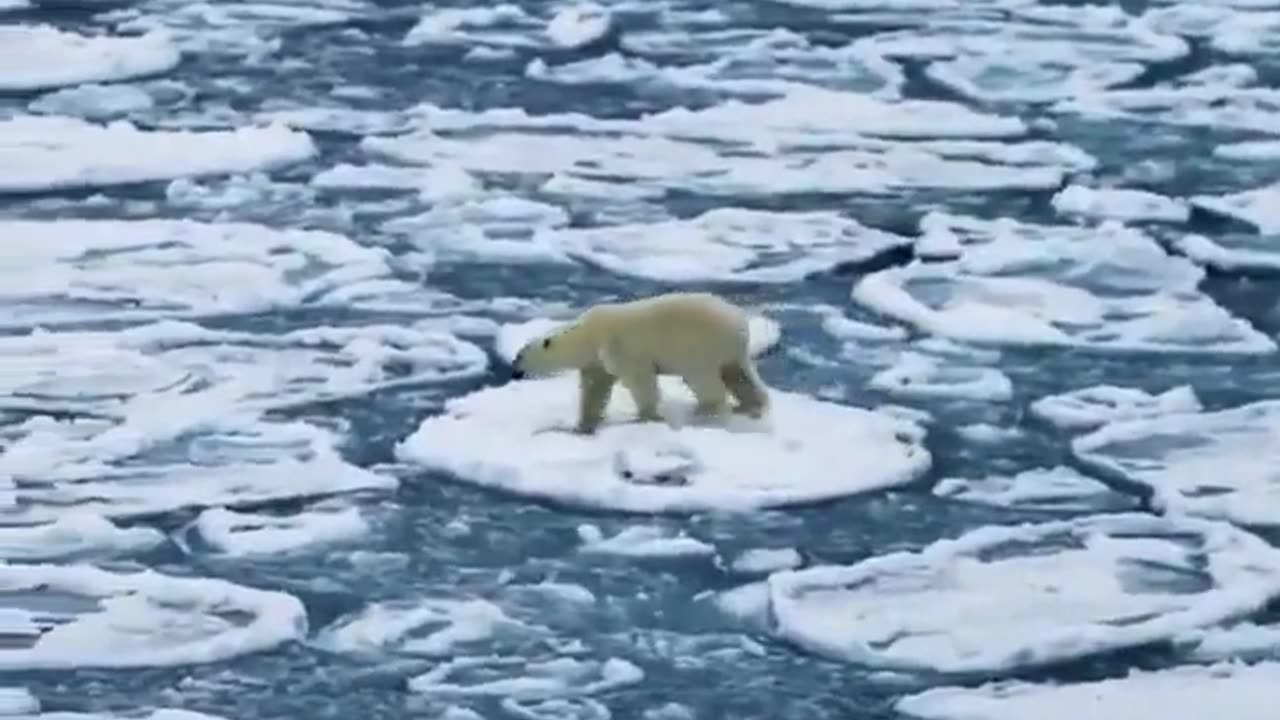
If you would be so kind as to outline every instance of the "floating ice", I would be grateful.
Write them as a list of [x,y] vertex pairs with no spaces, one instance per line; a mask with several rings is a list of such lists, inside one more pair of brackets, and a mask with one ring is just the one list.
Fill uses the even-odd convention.
[[960,257],[946,262],[917,261],[869,275],[854,285],[853,298],[868,308],[936,335],[971,342],[1004,345],[1044,345],[1186,353],[1259,354],[1275,352],[1276,344],[1240,318],[1236,318],[1198,289],[1204,271],[1185,258],[1170,256],[1146,233],[1111,222],[1094,227],[1036,225],[1008,219],[986,220],[934,212],[922,219],[925,241],[953,247]]
[[342,618],[319,632],[314,644],[323,649],[335,653],[375,657],[389,653],[433,657],[446,657],[482,643],[489,648],[500,638],[526,636],[537,629],[508,616],[501,608],[486,600],[423,599],[375,603],[352,615]]
[[124,120],[102,125],[74,118],[46,116],[19,116],[0,121],[0,193],[31,192],[108,186],[173,179],[180,177],[269,170],[299,162],[313,156],[318,151],[308,134],[277,125],[262,127],[244,127],[232,130],[186,131],[141,130]]
[[1214,48],[1228,55],[1243,56],[1273,56],[1280,55],[1280,43],[1276,40],[1280,32],[1280,12],[1241,12],[1232,14],[1214,28],[1211,43]]
[[1142,74],[1146,63],[1173,60],[1189,53],[1187,42],[1175,35],[1162,35],[1118,8],[1102,6],[1077,6],[1069,14],[1038,7],[1026,13],[1029,21],[942,18],[910,29],[874,34],[859,41],[859,46],[890,58],[930,61],[925,70],[931,78],[954,91],[981,102],[1015,101],[1026,102],[1048,102],[1128,82]]
[[[308,622],[303,604],[290,594],[249,588],[218,579],[170,577],[148,570],[135,573],[115,573],[89,566],[27,565],[0,565],[0,603],[5,613],[24,618],[39,634],[23,644],[8,642],[0,651],[0,668],[7,670],[155,667],[217,662],[250,653],[263,651],[305,637]],[[25,596],[38,608],[46,596],[61,606],[80,610],[42,610],[23,607]]]
[[[712,425],[690,424],[693,398],[676,377],[659,377],[668,423],[636,423],[629,395],[617,392],[603,426],[591,437],[571,433],[577,410],[577,379],[570,374],[546,379],[522,381],[482,390],[448,402],[444,414],[424,420],[417,431],[397,447],[398,458],[448,473],[461,481],[499,489],[518,495],[578,506],[636,512],[749,511],[769,507],[802,504],[899,485],[915,479],[929,467],[931,458],[921,445],[924,432],[918,425],[864,409],[834,405],[773,388],[771,417],[761,422],[738,416]],[[627,475],[627,465],[654,457],[680,458],[681,468],[658,477]],[[520,450],[509,454],[493,454],[496,445]]]
[[835,211],[774,212],[731,207],[712,209],[692,219],[586,228],[538,229],[532,241],[613,272],[670,282],[698,282],[730,280],[785,283],[844,264],[864,262],[892,250],[909,246],[913,239],[867,227]]
[[346,107],[297,107],[264,111],[255,115],[258,121],[268,124],[282,124],[293,128],[315,132],[340,132],[358,136],[386,134],[393,134],[411,129],[411,120],[403,113],[363,110]]
[[49,25],[0,25],[0,91],[29,91],[96,82],[118,81],[167,72],[177,66],[181,58],[179,51],[163,34],[153,33],[135,37],[109,35],[91,36],[61,30]]
[[1280,233],[1280,182],[1265,187],[1224,195],[1199,195],[1191,198],[1191,202],[1198,207],[1214,213],[1236,219],[1254,227],[1260,234],[1269,235]]
[[40,704],[26,687],[0,687],[0,716],[20,716],[26,714],[34,715],[39,712]]
[[416,190],[423,199],[435,202],[461,200],[478,198],[482,193],[483,188],[478,178],[463,170],[451,167],[431,168],[394,166],[377,164],[357,165],[342,163],[316,174],[311,180],[312,186],[333,190],[363,189],[400,190]]
[[1186,412],[1113,422],[1074,440],[1072,449],[1077,458],[1095,468],[1151,488],[1153,504],[1165,511],[1227,520],[1246,525],[1280,526],[1280,481],[1275,472],[1280,434],[1280,401],[1263,401],[1220,411]]
[[1280,625],[1259,625],[1253,622],[1245,621],[1226,627],[1201,628],[1180,635],[1175,641],[1182,653],[1197,661],[1212,661],[1261,658],[1274,659],[1280,656]]
[[427,325],[376,325],[347,328],[317,327],[271,335],[245,332],[211,330],[186,322],[167,321],[110,332],[38,332],[30,335],[0,337],[0,409],[7,405],[118,415],[136,395],[199,388],[226,387],[234,397],[234,409],[278,409],[357,395],[387,387],[457,380],[477,376],[486,370],[488,359],[479,347]]
[[1057,212],[1067,216],[1079,216],[1108,219],[1130,222],[1135,221],[1153,221],[1179,223],[1187,221],[1190,215],[1190,207],[1185,201],[1142,190],[1126,188],[1091,188],[1079,185],[1070,185],[1054,195],[1051,202]]
[[1051,108],[1057,113],[1078,115],[1091,120],[1107,121],[1124,120],[1147,123],[1208,128],[1216,132],[1243,130],[1274,134],[1280,131],[1280,91],[1271,88],[1245,87],[1218,82],[1189,82],[1184,84],[1161,84],[1153,87],[1101,90],[1060,101]]
[[1171,244],[1181,253],[1198,264],[1224,271],[1271,271],[1280,270],[1280,254],[1275,245],[1275,236],[1251,234],[1245,235],[1231,235],[1212,240],[1202,235],[1194,234],[1179,235],[1171,239]]
[[1215,147],[1213,153],[1216,157],[1228,160],[1259,162],[1266,162],[1280,160],[1280,141],[1274,140],[1255,140],[1221,144]]
[[950,364],[944,359],[917,352],[909,351],[901,354],[894,365],[875,374],[867,383],[867,387],[906,397],[935,398],[991,402],[1005,402],[1013,397],[1012,381],[999,369]]
[[618,658],[599,660],[581,660],[565,657],[543,660],[501,656],[474,657],[464,656],[444,662],[427,673],[411,678],[408,684],[411,691],[441,698],[498,696],[511,700],[539,700],[590,695],[639,683],[644,677],[643,671],[631,662]]
[[500,3],[486,7],[429,8],[427,13],[409,31],[403,40],[403,45],[412,46],[431,44],[467,44],[494,47],[531,47],[537,42],[526,35],[537,26],[537,21],[518,6],[508,3]]
[[1112,421],[1149,418],[1178,413],[1195,413],[1203,408],[1194,390],[1190,385],[1178,386],[1155,395],[1139,389],[1106,385],[1097,385],[1042,398],[1033,402],[1028,409],[1032,415],[1060,429],[1075,430],[1092,429]]
[[7,239],[0,253],[0,299],[7,308],[0,325],[19,326],[113,318],[145,319],[154,317],[249,312],[323,302],[347,302],[344,294],[367,280],[388,280],[391,271],[385,250],[362,247],[344,236],[328,232],[270,228],[256,224],[153,220],[126,221],[64,219],[55,221],[0,221],[0,237]]
[[[513,362],[520,349],[531,340],[544,335],[567,323],[567,321],[548,318],[536,318],[524,322],[505,324],[498,331],[495,344],[498,355],[508,363]],[[748,352],[754,357],[758,357],[776,346],[781,337],[781,327],[778,322],[764,315],[750,314],[748,322]]]
[[558,10],[546,27],[546,35],[556,45],[563,48],[579,48],[601,39],[607,35],[612,25],[611,16],[607,9],[594,2],[581,2],[577,4],[566,6]]
[[795,568],[801,565],[803,560],[799,552],[793,548],[753,548],[742,552],[729,563],[729,569],[736,573],[747,574],[765,574]]
[[156,394],[132,402],[120,421],[89,419],[60,422],[37,416],[15,427],[4,428],[9,443],[0,459],[0,476],[20,481],[11,487],[0,486],[0,522],[7,525],[57,520],[72,508],[113,518],[155,514],[185,508],[241,505],[290,498],[304,498],[364,490],[395,489],[398,480],[351,465],[338,454],[336,434],[302,422],[269,422],[236,413],[218,393]]
[[[52,522],[39,525],[23,526],[0,526],[0,560],[19,560],[23,561],[64,559],[92,555],[126,554],[150,549],[164,542],[164,534],[146,526],[121,528],[100,515],[73,511],[64,514]],[[0,505],[4,494],[0,491]]]
[[1104,484],[1069,467],[1057,466],[1052,468],[1037,468],[1020,472],[1012,476],[994,475],[973,479],[951,477],[940,480],[933,489],[934,495],[972,503],[1025,510],[1070,511],[1094,511],[1132,509],[1136,499],[1116,492]]
[[315,510],[286,515],[271,515],[259,513],[241,513],[218,507],[204,510],[193,523],[193,529],[203,543],[218,553],[238,557],[261,554],[284,553],[353,539],[366,533],[370,526],[358,509],[353,507],[337,510]]
[[1019,681],[993,683],[973,688],[959,687],[939,687],[898,700],[894,709],[910,717],[925,720],[1008,720],[1033,717],[1037,720],[1069,720],[1080,716],[1083,708],[1090,720],[1132,720],[1138,717],[1160,718],[1164,720],[1201,720],[1208,717],[1230,717],[1234,720],[1269,720],[1274,714],[1271,700],[1276,682],[1280,682],[1280,663],[1264,663],[1251,666],[1235,663],[1209,666],[1186,666],[1150,671],[1134,670],[1124,677],[1074,684],[1033,684]]
[[1017,526],[986,526],[957,538],[937,541],[918,552],[897,552],[872,558],[850,566],[824,566],[770,575],[770,607],[780,636],[817,654],[877,668],[950,673],[977,673],[1013,671],[1166,640],[1193,628],[1204,627],[1257,610],[1280,594],[1280,552],[1253,535],[1224,523],[1127,513]]
[[72,116],[94,121],[110,120],[133,113],[152,109],[156,103],[151,94],[137,87],[117,84],[90,84],[63,89],[44,95],[29,103],[28,110],[38,114]]
[[679,532],[668,530],[659,526],[630,526],[609,537],[605,537],[597,526],[588,524],[578,527],[578,533],[583,542],[581,552],[590,554],[653,558],[662,557],[710,556],[715,554],[714,546]]

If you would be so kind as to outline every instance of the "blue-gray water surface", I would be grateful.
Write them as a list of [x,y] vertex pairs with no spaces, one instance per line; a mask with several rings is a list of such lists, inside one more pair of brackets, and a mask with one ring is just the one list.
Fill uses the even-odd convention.
[[[769,719],[894,718],[893,701],[918,681],[820,657],[733,622],[694,597],[743,582],[705,556],[645,559],[583,556],[577,527],[592,522],[609,534],[642,522],[682,530],[728,555],[753,547],[794,547],[807,564],[853,562],[886,551],[911,549],[988,524],[1043,519],[1047,514],[953,502],[930,494],[935,481],[1072,463],[1069,434],[1030,417],[1026,408],[1037,398],[1100,383],[1158,391],[1189,383],[1209,409],[1270,397],[1280,368],[1275,355],[1247,356],[1101,352],[1058,348],[1005,348],[997,364],[1013,381],[1013,397],[1003,403],[901,398],[866,387],[876,369],[851,358],[806,307],[833,306],[854,319],[882,322],[850,299],[850,287],[861,275],[911,259],[902,253],[784,283],[699,283],[750,304],[773,307],[784,331],[782,347],[761,360],[762,375],[775,387],[865,407],[890,403],[928,410],[931,471],[907,486],[826,503],[747,514],[646,517],[552,505],[476,488],[396,462],[393,447],[452,396],[507,381],[508,367],[494,354],[484,377],[419,388],[398,388],[288,410],[287,416],[348,423],[343,455],[358,466],[384,468],[402,480],[397,491],[361,496],[374,528],[347,548],[237,559],[186,551],[175,543],[105,564],[141,564],[170,574],[212,577],[293,594],[304,602],[311,634],[377,601],[423,598],[492,598],[504,584],[550,580],[581,585],[599,600],[583,610],[552,605],[535,610],[566,644],[578,640],[587,657],[628,659],[644,671],[643,681],[594,696],[615,718],[676,717],[673,702],[697,718]],[[178,111],[217,128],[226,118],[279,108],[350,104],[372,112],[396,112],[423,102],[470,110],[519,106],[533,115],[572,112],[604,118],[633,118],[679,106],[704,107],[722,100],[715,89],[618,82],[563,84],[528,78],[525,68],[535,56],[554,66],[629,51],[623,39],[658,22],[651,7],[616,12],[612,32],[578,49],[522,47],[481,62],[466,56],[469,44],[407,45],[400,41],[431,7],[395,0],[376,0],[369,11],[342,22],[273,30],[280,43],[268,62],[251,63],[231,52],[193,53],[163,77],[190,90],[174,107],[138,114],[140,128]],[[433,666],[429,658],[370,662],[298,642],[217,662],[152,668],[4,671],[0,685],[26,685],[48,711],[125,711],[143,707],[179,707],[242,720],[277,718],[357,718],[443,717],[441,708],[407,690],[406,680]],[[397,212],[396,191],[300,196],[264,193],[222,209],[181,205],[165,194],[168,181],[0,195],[4,218],[191,217],[332,230],[407,257],[413,244],[381,229]],[[1226,193],[1264,186],[1280,177],[1280,162],[1239,163],[1211,155],[1213,144],[1255,137],[1244,131],[1062,116],[1034,126],[1034,137],[1067,141],[1099,158],[1090,176],[1171,196]],[[671,192],[651,202],[671,216],[688,217],[719,206],[841,210],[874,227],[914,236],[920,216],[931,208],[1052,224],[1054,189],[898,190],[886,193],[801,193],[740,197]],[[431,265],[420,283],[469,301],[506,296],[581,306],[608,298],[654,293],[677,286],[581,265],[540,266],[462,257]],[[720,7],[729,28],[787,28],[827,47],[858,38],[931,22],[927,10],[854,15],[752,0]],[[1200,289],[1268,337],[1280,329],[1280,283],[1264,272],[1209,271]],[[204,318],[207,327],[274,333],[320,325],[407,322],[412,310],[326,307]],[[1177,661],[1159,645],[1011,674],[1030,680],[1076,680],[1120,675],[1133,667],[1162,667]],[[361,162],[360,134],[340,129],[312,131],[320,153],[304,162],[266,173],[279,190],[342,162]],[[0,22],[46,22],[65,29],[102,29],[102,12],[133,7],[119,3],[44,2],[0,16]],[[953,101],[1034,121],[1050,116],[1041,105],[1011,102],[980,105],[937,83],[913,60],[904,62],[903,96]],[[1123,86],[1143,89],[1234,60],[1194,37],[1190,54],[1153,63]],[[1218,239],[1252,232],[1245,226],[1195,210],[1186,224],[1151,229],[1163,242],[1192,231]],[[975,443],[954,429],[977,421],[1023,431],[1001,443]],[[173,533],[195,518],[195,508],[128,520]],[[0,93],[0,114],[23,112],[40,91]],[[460,701],[484,717],[508,717],[499,696]],[[602,223],[587,200],[571,212],[571,225]],[[250,506],[261,513],[297,510],[303,500]],[[1265,58],[1254,63],[1262,87],[1275,75]],[[336,89],[372,88],[351,100],[331,99]],[[1119,3],[1134,15],[1150,8],[1146,3]],[[545,17],[550,7],[526,2],[528,12]]]

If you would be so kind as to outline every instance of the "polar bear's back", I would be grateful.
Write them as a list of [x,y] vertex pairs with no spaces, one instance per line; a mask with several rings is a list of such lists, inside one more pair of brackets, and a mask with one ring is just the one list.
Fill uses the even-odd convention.
[[713,366],[742,361],[748,357],[749,317],[741,308],[711,293],[671,293],[625,303],[599,307],[598,322],[616,348],[634,358],[652,361],[666,371],[677,371],[682,368]]

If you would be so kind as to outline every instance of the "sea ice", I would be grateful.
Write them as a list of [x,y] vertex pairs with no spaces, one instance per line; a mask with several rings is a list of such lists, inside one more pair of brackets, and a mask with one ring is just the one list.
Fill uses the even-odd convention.
[[151,94],[138,87],[120,84],[88,84],[63,89],[41,96],[27,105],[30,112],[45,115],[78,117],[93,121],[107,121],[154,108],[156,103]]
[[7,238],[0,255],[0,299],[7,309],[0,324],[9,327],[111,318],[136,319],[248,312],[313,303],[346,302],[345,292],[368,280],[390,280],[391,270],[385,250],[363,247],[344,236],[323,231],[282,229],[247,223],[207,223],[178,220],[84,220],[69,218],[52,221],[0,220],[0,237]]
[[892,552],[848,566],[819,566],[769,576],[769,607],[779,636],[818,655],[881,669],[950,673],[1001,673],[1167,640],[1191,629],[1209,626],[1258,610],[1280,595],[1280,551],[1252,534],[1223,523],[1187,518],[1164,518],[1142,513],[1121,513],[1018,526],[987,526],[953,539],[940,540],[917,552]]
[[773,572],[795,568],[802,564],[803,558],[795,548],[754,548],[743,551],[731,560],[728,566],[731,571],[742,574],[768,574]]
[[[0,560],[40,561],[135,553],[153,548],[164,542],[165,536],[160,531],[144,526],[121,528],[100,515],[73,511],[62,514],[52,522],[36,525],[0,526]],[[4,503],[4,492],[0,490],[0,505]],[[5,514],[0,506],[0,516]]]
[[1231,625],[1196,629],[1179,635],[1175,641],[1180,653],[1195,661],[1205,661],[1273,659],[1280,658],[1280,625],[1260,625],[1249,620]]
[[904,397],[991,402],[1004,402],[1013,398],[1013,385],[1007,375],[998,369],[956,364],[939,357],[915,351],[908,351],[901,354],[892,366],[875,374],[867,383],[867,387]]
[[1227,520],[1246,525],[1280,526],[1280,480],[1275,471],[1280,443],[1280,401],[1263,401],[1218,411],[1187,411],[1113,422],[1074,440],[1071,449],[1078,459],[1099,470],[1151,488],[1153,504],[1164,511]]
[[1100,90],[1060,101],[1051,106],[1054,113],[1075,115],[1091,120],[1111,122],[1124,120],[1147,124],[1208,128],[1216,132],[1249,131],[1273,134],[1280,132],[1280,90],[1261,87],[1247,87],[1221,82],[1189,82],[1181,84],[1166,83],[1148,87]]
[[507,700],[525,701],[580,697],[637,684],[643,679],[644,673],[638,666],[624,659],[612,658],[601,660],[560,657],[544,660],[496,655],[484,656],[463,656],[446,661],[424,674],[411,678],[408,683],[410,690],[439,698],[502,697]]
[[[568,374],[545,379],[518,381],[451,400],[441,415],[424,420],[417,431],[396,447],[399,459],[448,473],[456,479],[528,497],[577,506],[643,513],[660,512],[744,511],[814,502],[909,483],[929,468],[932,458],[922,446],[924,430],[913,423],[859,408],[835,405],[773,388],[771,417],[758,421],[739,416],[709,424],[691,422],[693,398],[676,377],[659,377],[667,423],[636,423],[630,397],[617,389],[603,426],[591,438],[572,433],[577,411],[577,379]],[[518,452],[494,454],[494,447],[520,448]]]
[[1157,417],[1177,413],[1197,412],[1203,407],[1193,388],[1188,385],[1174,387],[1158,394],[1152,394],[1139,389],[1109,385],[1096,385],[1059,394],[1047,396],[1034,401],[1029,408],[1031,415],[1060,429],[1069,430],[1081,430],[1092,429],[1112,421]]
[[279,168],[311,158],[318,150],[308,134],[280,125],[238,128],[230,130],[185,131],[143,130],[123,120],[103,125],[69,117],[24,115],[0,120],[0,193],[19,193],[99,187],[174,179],[180,177],[237,173]]
[[[154,33],[138,36],[90,35],[61,30],[49,25],[0,25],[0,91],[27,91],[56,88],[86,83],[119,81],[164,73],[177,66],[181,58],[179,51],[164,34]],[[10,130],[0,130],[0,135],[8,134]]]
[[868,308],[932,334],[969,342],[1002,345],[1049,345],[1119,351],[1242,354],[1274,353],[1277,344],[1242,319],[1235,317],[1198,289],[1205,272],[1187,259],[1168,255],[1147,233],[1112,222],[1093,227],[1030,224],[1006,218],[990,220],[932,212],[921,220],[924,236],[919,243],[950,248],[956,259],[939,262],[915,261],[866,276],[853,287],[853,298]]
[[991,475],[975,479],[950,477],[941,479],[933,488],[934,495],[972,503],[1021,510],[1064,511],[1099,511],[1132,509],[1136,503],[1135,498],[1116,492],[1103,483],[1066,466],[1057,466],[1050,468],[1036,468],[1009,475]]
[[[241,586],[221,579],[172,577],[149,570],[132,573],[117,573],[85,565],[0,565],[0,611],[13,618],[24,618],[33,636],[18,644],[10,639],[0,651],[0,667],[8,671],[42,669],[154,667],[216,662],[303,639],[307,629],[307,615],[301,602],[291,595]],[[40,597],[49,597],[68,610],[32,609],[23,606],[24,597],[33,596],[35,608],[41,606]]]
[[432,657],[446,657],[478,647],[490,650],[500,645],[503,639],[517,639],[539,633],[540,629],[510,617],[498,606],[487,600],[420,599],[379,602],[338,620],[318,633],[314,645],[329,652],[373,658],[390,654]]
[[1020,681],[997,682],[975,687],[938,687],[898,700],[894,708],[908,717],[926,720],[1072,720],[1083,716],[1093,720],[1136,720],[1143,717],[1164,720],[1200,720],[1211,717],[1229,717],[1233,720],[1269,720],[1274,716],[1273,699],[1275,684],[1280,681],[1280,663],[1243,664],[1225,663],[1208,666],[1191,665],[1151,671],[1132,670],[1126,676],[1082,683],[1036,684]]
[[1280,233],[1280,206],[1280,182],[1264,187],[1223,195],[1198,195],[1191,198],[1192,204],[1210,212],[1238,220],[1253,227],[1261,234],[1270,235]]
[[356,507],[333,510],[311,510],[285,515],[237,512],[221,507],[205,509],[193,522],[192,529],[202,543],[218,553],[235,557],[265,554],[286,553],[332,543],[347,541],[365,534],[369,529],[369,523]]
[[1054,195],[1051,201],[1055,211],[1066,216],[1080,216],[1101,219],[1112,219],[1125,222],[1150,221],[1177,223],[1187,222],[1190,215],[1190,206],[1183,200],[1171,198],[1149,191],[1127,188],[1092,188],[1080,185],[1070,185]]
[[583,544],[580,551],[587,554],[647,558],[670,557],[706,557],[716,554],[714,546],[679,532],[654,525],[644,525],[630,526],[609,537],[605,536],[598,526],[586,524],[579,527],[578,532]]
[[612,27],[612,19],[608,9],[594,2],[581,2],[561,7],[547,24],[545,32],[550,41],[560,48],[580,48],[605,37]]

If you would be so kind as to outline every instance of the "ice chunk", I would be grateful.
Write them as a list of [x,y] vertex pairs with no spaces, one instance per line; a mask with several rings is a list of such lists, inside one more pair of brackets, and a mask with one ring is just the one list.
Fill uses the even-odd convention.
[[1038,720],[1069,720],[1080,716],[1084,707],[1090,720],[1134,720],[1139,717],[1166,720],[1201,720],[1208,717],[1230,717],[1234,720],[1269,720],[1274,714],[1271,700],[1276,682],[1280,682],[1280,663],[1264,663],[1250,666],[1235,662],[1209,666],[1184,666],[1152,671],[1133,670],[1127,676],[1074,684],[1034,684],[1020,681],[991,683],[977,687],[938,687],[898,700],[894,709],[910,717],[925,720],[1009,720],[1034,717]]
[[0,687],[0,716],[4,717],[13,716],[19,716],[27,714],[34,715],[39,712],[40,704],[26,687]]
[[1256,536],[1227,524],[1186,518],[1163,518],[1141,513],[1124,513],[1018,526],[987,526],[953,539],[940,540],[917,552],[897,552],[872,558],[850,566],[822,566],[770,575],[770,607],[780,636],[819,655],[881,669],[951,673],[1009,672],[1167,640],[1190,629],[1207,626],[1260,609],[1280,594],[1280,552]]
[[1071,448],[1078,459],[1100,470],[1152,489],[1154,504],[1163,511],[1224,519],[1247,525],[1280,526],[1280,480],[1275,471],[1280,432],[1280,401],[1263,401],[1224,410],[1174,413],[1151,417],[1113,422],[1074,440]]
[[1211,212],[1238,220],[1255,228],[1260,234],[1269,235],[1280,233],[1280,209],[1280,182],[1265,187],[1224,195],[1198,195],[1191,198],[1191,202],[1198,207]]
[[1060,101],[1052,107],[1055,112],[1080,116],[1090,120],[1106,121],[1125,120],[1166,125],[1210,128],[1216,132],[1243,130],[1274,134],[1280,131],[1277,117],[1280,113],[1280,91],[1271,88],[1245,87],[1218,82],[1195,82],[1180,85],[1164,84],[1152,87],[1100,90]]
[[1245,321],[1232,315],[1198,289],[1204,271],[1185,258],[1168,255],[1151,237],[1138,230],[1109,221],[1095,228],[1037,225],[1007,219],[987,220],[934,212],[921,221],[926,237],[946,237],[959,256],[946,262],[917,261],[869,275],[855,285],[852,298],[871,309],[935,335],[971,342],[1004,345],[1042,345],[1185,353],[1262,354],[1276,351],[1276,344]]
[[319,632],[314,644],[322,649],[335,653],[374,657],[389,653],[418,656],[445,657],[461,652],[480,643],[490,647],[502,637],[522,637],[538,630],[507,615],[500,607],[486,600],[423,599],[374,603],[358,612],[340,619]]
[[155,101],[151,94],[137,87],[114,84],[107,85],[91,84],[63,89],[41,96],[27,106],[32,113],[51,115],[66,115],[97,121],[111,120],[155,107]]
[[[141,36],[85,35],[70,31],[64,31],[49,25],[29,25],[18,24],[0,26],[0,91],[26,91],[61,87],[85,83],[117,81],[164,73],[177,66],[181,58],[179,51],[162,33],[149,33]],[[0,129],[0,136],[11,131]]]
[[[171,577],[149,570],[133,573],[116,573],[85,565],[0,565],[0,602],[8,612],[24,615],[44,630],[30,645],[0,648],[0,667],[8,671],[42,669],[155,667],[218,662],[304,638],[307,628],[306,610],[297,598],[281,592],[253,589],[219,579]],[[83,606],[80,612],[23,608],[23,596],[45,596],[62,600],[61,606]]]
[[1207,661],[1266,658],[1273,659],[1280,657],[1280,625],[1260,625],[1253,622],[1245,621],[1226,627],[1200,628],[1180,635],[1175,641],[1180,650],[1194,660]]
[[241,513],[218,507],[204,510],[193,523],[193,528],[203,543],[219,553],[237,557],[261,554],[286,553],[321,545],[350,540],[366,533],[369,529],[368,523],[358,509],[353,507],[335,510],[315,510],[286,515],[271,515],[260,513]]
[[379,189],[416,190],[421,198],[433,202],[442,202],[475,199],[482,195],[483,186],[475,176],[461,169],[447,166],[429,168],[394,166],[377,164],[359,165],[341,163],[312,177],[311,184],[316,187],[332,190],[365,189]]
[[438,697],[477,697],[496,696],[521,701],[586,696],[639,683],[645,675],[639,667],[624,659],[582,660],[566,657],[543,660],[503,656],[473,657],[466,656],[446,661],[430,671],[409,680],[409,690]]
[[787,283],[843,264],[864,262],[892,250],[909,246],[913,239],[866,227],[851,218],[834,211],[775,212],[735,208],[714,208],[692,219],[586,228],[538,229],[532,241],[617,273],[670,282],[700,282],[724,280]]
[[1028,409],[1032,415],[1058,428],[1070,430],[1092,429],[1111,421],[1158,417],[1166,414],[1197,412],[1202,406],[1193,388],[1188,385],[1177,386],[1158,394],[1152,394],[1139,389],[1106,385],[1097,385],[1055,395],[1047,396],[1033,402]]
[[29,115],[0,120],[0,193],[29,192],[98,187],[173,179],[181,177],[269,170],[289,165],[311,158],[318,150],[308,134],[280,125],[238,128],[233,130],[184,131],[142,130],[123,120],[104,125],[73,118]]
[[611,537],[606,537],[596,525],[583,525],[578,528],[579,537],[584,541],[580,552],[591,554],[652,558],[664,557],[710,556],[715,554],[714,546],[679,532],[671,531],[659,526],[649,525],[627,527]]
[[[98,555],[126,554],[150,549],[164,542],[164,534],[150,527],[140,526],[125,528],[120,527],[98,514],[70,511],[62,515],[52,522],[39,525],[25,526],[0,526],[0,560],[49,560]],[[0,504],[3,504],[3,493],[0,493]]]
[[1093,511],[1133,509],[1137,499],[1116,492],[1106,485],[1069,467],[1057,466],[1050,468],[1037,468],[1020,472],[1012,476],[994,475],[973,479],[950,477],[941,479],[933,488],[933,495],[974,503],[1023,510],[1070,511]]
[[0,251],[0,301],[7,307],[0,325],[19,326],[104,319],[136,319],[246,312],[324,302],[351,304],[342,293],[370,280],[388,281],[392,272],[385,250],[362,247],[344,236],[323,231],[280,229],[245,223],[208,223],[158,219],[133,221],[63,219],[54,221],[0,220],[0,237],[7,239]]
[[430,321],[416,325],[374,325],[348,328],[323,326],[270,335],[266,334],[211,330],[188,322],[166,321],[109,332],[37,332],[29,335],[0,337],[0,405],[59,409],[112,415],[134,395],[187,388],[231,387],[237,396],[236,408],[279,409],[355,395],[390,387],[456,380],[477,376],[486,370],[488,360],[481,348],[435,328]]
[[156,394],[133,403],[118,421],[92,419],[61,422],[38,416],[5,431],[9,443],[0,457],[0,477],[34,481],[0,488],[0,522],[7,525],[57,520],[71,507],[112,518],[148,515],[183,508],[241,505],[288,498],[306,498],[353,491],[395,489],[398,480],[350,464],[339,455],[336,434],[303,422],[271,422],[234,412],[216,393],[182,395]]
[[1091,188],[1079,185],[1070,185],[1053,196],[1052,204],[1056,211],[1064,215],[1118,220],[1126,222],[1139,221],[1153,221],[1179,223],[1187,221],[1190,215],[1190,206],[1184,201],[1143,190],[1124,188]]
[[1280,270],[1280,254],[1275,245],[1275,237],[1271,235],[1233,235],[1229,237],[1221,237],[1216,241],[1199,234],[1186,234],[1172,238],[1171,243],[1179,252],[1198,264],[1224,271],[1258,270],[1269,271]]
[[594,2],[583,2],[566,6],[558,10],[546,27],[546,33],[551,42],[562,48],[579,48],[601,39],[609,33],[612,23],[610,14],[606,8]]
[[799,552],[793,548],[753,548],[744,551],[735,557],[729,564],[729,569],[736,573],[747,574],[765,574],[795,568],[801,565],[803,560]]
[[952,399],[991,402],[1005,402],[1013,397],[1012,381],[999,369],[950,364],[946,359],[917,352],[909,351],[901,354],[894,365],[875,374],[866,384],[870,388],[908,397]]
[[[921,444],[925,432],[918,425],[875,412],[828,403],[773,389],[771,417],[757,421],[739,416],[703,424],[690,423],[694,399],[676,377],[659,377],[667,423],[636,423],[629,395],[609,407],[604,425],[591,437],[571,433],[577,410],[577,379],[570,374],[546,379],[521,381],[483,390],[448,402],[444,414],[424,420],[416,432],[396,447],[399,459],[448,473],[459,480],[513,493],[577,506],[635,512],[748,511],[767,507],[803,504],[909,483],[930,467],[931,457]],[[625,452],[647,452],[685,456],[692,470],[660,484],[633,481],[619,473],[619,455]],[[519,448],[518,452],[494,454],[494,447]]]
[[[513,362],[520,349],[531,340],[545,335],[565,325],[568,321],[543,317],[517,323],[509,323],[501,326],[496,337],[496,350],[499,356],[508,363]],[[776,347],[781,338],[781,327],[778,322],[764,315],[752,314],[748,318],[749,352],[753,357],[758,357]]]
[[296,129],[317,132],[339,132],[357,136],[391,134],[407,131],[411,128],[411,121],[407,113],[364,110],[339,106],[307,106],[303,107],[282,107],[261,112],[254,117],[263,124],[282,124]]

